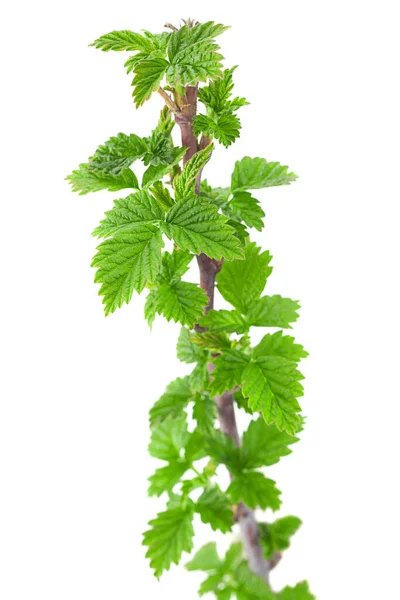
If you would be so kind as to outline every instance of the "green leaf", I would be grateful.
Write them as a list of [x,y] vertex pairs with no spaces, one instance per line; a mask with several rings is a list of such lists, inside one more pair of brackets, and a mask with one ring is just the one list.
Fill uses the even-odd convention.
[[214,359],[215,368],[212,374],[213,380],[211,384],[211,391],[212,395],[222,394],[226,391],[233,390],[236,386],[241,384],[243,374],[249,363],[249,357],[240,350],[232,349],[230,350],[225,350],[223,354]]
[[247,366],[243,374],[242,383],[243,395],[249,398],[249,404],[252,410],[261,412],[267,424],[275,423],[279,430],[283,430],[292,435],[296,433],[300,420],[298,413],[302,410],[295,397],[302,395],[302,387],[298,380],[302,377],[292,364],[283,362],[278,359],[273,358],[259,363],[252,363]]
[[153,185],[150,189],[153,195],[157,200],[161,207],[166,211],[167,211],[173,206],[174,202],[167,187],[166,189],[161,181],[155,181]]
[[173,320],[183,325],[187,325],[192,328],[202,314],[204,308],[208,303],[208,298],[205,292],[197,284],[180,281],[168,284],[166,283],[160,285],[156,291],[154,300],[156,313],[163,315],[168,321]]
[[290,547],[290,539],[297,531],[303,522],[299,518],[292,516],[288,516],[277,520],[272,523],[259,523],[260,539],[266,559],[272,559],[275,553],[285,550]]
[[231,531],[233,524],[233,513],[228,499],[216,484],[205,488],[205,489],[197,501],[195,510],[199,513],[203,523],[210,524],[214,531],[220,530],[224,533]]
[[241,451],[241,465],[243,469],[252,469],[264,466],[269,466],[278,462],[280,458],[291,453],[291,450],[287,447],[297,442],[298,438],[287,434],[278,430],[275,425],[267,425],[262,417],[251,422],[247,430],[243,435]]
[[177,356],[180,361],[188,364],[195,363],[200,361],[204,361],[207,357],[207,353],[205,353],[203,349],[194,343],[191,339],[191,333],[188,329],[183,327],[180,331],[177,344]]
[[193,506],[190,502],[184,507],[178,507],[167,510],[158,514],[157,517],[149,522],[151,528],[144,533],[143,545],[148,546],[146,557],[150,559],[150,566],[154,569],[156,578],[159,578],[164,571],[169,569],[172,563],[178,564],[181,558],[183,552],[191,552],[193,545],[193,541],[194,532],[192,523],[193,519]]
[[287,586],[280,592],[276,596],[277,600],[316,600],[315,596],[310,593],[308,582],[304,581],[305,582],[298,583],[295,587],[291,587]]
[[147,190],[140,190],[124,198],[114,200],[114,207],[105,213],[106,217],[101,221],[99,226],[94,230],[92,235],[99,237],[108,237],[121,232],[129,233],[137,228],[137,224],[153,224],[158,222],[164,218],[164,211],[153,196]]
[[178,462],[177,460],[169,463],[167,466],[157,469],[153,475],[149,479],[150,485],[148,491],[149,496],[159,496],[165,492],[170,492],[173,488],[180,480],[183,475],[189,467],[188,463],[184,462]]
[[288,167],[284,166],[277,162],[267,162],[266,159],[257,157],[253,158],[246,156],[240,161],[236,162],[231,181],[231,188],[232,192],[253,189],[257,189],[274,186],[289,184],[298,178],[294,173],[290,172]]
[[282,331],[279,331],[273,334],[268,334],[264,336],[260,342],[254,349],[253,354],[256,359],[260,359],[271,356],[278,357],[297,363],[303,358],[307,358],[308,354],[300,344],[296,344],[294,338],[291,336],[283,335]]
[[135,64],[134,69],[135,76],[132,82],[134,88],[133,93],[133,97],[137,108],[150,98],[154,91],[158,89],[168,66],[168,62],[164,58],[152,56],[153,57],[144,58]]
[[215,542],[210,542],[199,549],[195,555],[190,562],[188,562],[185,566],[188,571],[209,571],[219,569],[222,564],[222,562],[218,555],[216,544]]
[[223,77],[217,79],[209,82],[208,86],[199,89],[198,98],[207,108],[211,109],[214,113],[219,114],[227,108],[227,102],[231,95],[234,86],[233,83],[233,73],[237,66],[224,70]]
[[275,596],[271,591],[269,587],[264,580],[250,570],[247,562],[243,561],[238,566],[235,573],[235,577],[237,581],[237,586],[235,591],[237,600],[275,600]]
[[205,360],[198,363],[194,368],[190,376],[190,380],[191,388],[193,392],[203,392],[208,390],[209,386],[209,377],[207,363]]
[[102,190],[117,191],[128,188],[139,188],[139,183],[134,173],[129,169],[125,169],[117,176],[92,170],[87,163],[80,164],[78,170],[75,170],[65,178],[71,185],[73,192],[77,192],[81,195]]
[[120,132],[117,136],[112,137],[103,145],[99,146],[94,155],[89,160],[89,168],[93,169],[117,176],[125,169],[129,167],[136,160],[142,157],[147,152],[147,145],[145,140],[134,134],[127,135]]
[[235,504],[242,501],[250,508],[260,507],[262,509],[270,508],[275,511],[278,510],[281,504],[280,496],[281,492],[277,489],[273,480],[267,478],[260,472],[253,471],[251,472],[243,472],[236,475],[228,488],[227,493],[232,499]]
[[204,198],[195,196],[178,201],[167,214],[166,222],[162,224],[163,230],[169,238],[174,240],[180,248],[198,254],[203,253],[210,257],[219,260],[224,256],[227,261],[243,257],[243,252],[239,245],[239,240],[232,235],[233,229],[225,223],[226,219],[218,213],[217,208]]
[[251,326],[288,328],[291,328],[291,323],[295,322],[298,318],[297,312],[300,307],[298,302],[287,298],[283,298],[278,294],[273,296],[265,296],[253,302],[248,311],[247,318]]
[[259,253],[261,249],[254,243],[250,243],[244,248],[245,260],[241,261],[236,261],[229,263],[225,262],[220,272],[217,276],[217,281],[218,289],[225,300],[229,302],[243,314],[246,314],[249,308],[256,299],[258,299],[264,289],[268,276],[272,273],[272,268],[268,266],[272,258],[268,251]]
[[231,311],[223,309],[218,310],[212,309],[206,315],[201,318],[199,322],[201,326],[206,327],[213,332],[242,333],[249,329],[249,325],[244,317],[236,310]]
[[194,256],[191,254],[181,250],[174,250],[170,253],[168,252],[164,252],[162,258],[162,267],[160,277],[170,283],[173,283],[180,280],[181,277],[188,271],[190,262],[191,262]]
[[201,333],[194,333],[190,334],[190,340],[195,344],[199,346],[213,351],[217,351],[231,348],[231,343],[226,333],[222,332],[205,331]]
[[206,148],[195,153],[192,158],[188,160],[183,171],[180,175],[176,175],[174,179],[174,187],[175,199],[176,201],[193,196],[195,192],[195,186],[197,177],[202,170],[209,159],[214,148],[213,144],[209,144]]
[[259,205],[259,201],[248,192],[243,191],[235,193],[224,209],[225,213],[232,217],[232,218],[243,222],[250,227],[254,227],[259,231],[263,230],[264,224],[262,219],[265,217],[265,213]]
[[112,50],[117,51],[143,51],[150,52],[155,49],[153,43],[148,39],[142,35],[128,30],[123,30],[121,31],[113,31],[100,37],[93,42],[90,46],[93,46],[104,51],[108,51]]
[[154,282],[161,265],[161,249],[164,245],[161,232],[158,228],[150,224],[138,224],[127,233],[118,233],[113,237],[102,242],[97,248],[97,253],[92,260],[92,266],[97,268],[94,282],[102,284],[98,294],[102,296],[106,315],[113,312],[125,302],[129,304],[134,290],[140,293],[148,283]]
[[172,171],[173,167],[181,161],[183,157],[186,152],[186,147],[181,148],[174,148],[173,153],[173,158],[172,162],[168,164],[150,165],[146,170],[143,175],[142,182],[142,187],[145,188],[149,187],[168,174]]
[[221,114],[213,118],[209,116],[200,114],[194,117],[193,122],[193,127],[195,135],[198,136],[202,134],[215,138],[226,147],[232,144],[240,135],[241,123],[238,117],[229,111],[226,111]]
[[174,87],[178,87],[195,84],[198,81],[205,81],[209,78],[215,78],[221,76],[222,72],[222,65],[221,61],[223,57],[217,52],[219,48],[213,39],[225,31],[227,27],[209,22],[204,23],[200,23],[192,27],[185,25],[178,30],[173,32],[169,41],[168,48],[168,56],[170,63],[167,72],[167,78],[168,84]]
[[177,419],[185,414],[184,410],[188,404],[191,397],[191,392],[189,376],[184,376],[186,377],[176,379],[168,385],[165,392],[153,406],[150,410],[150,424],[153,427],[163,422],[168,418]]
[[197,423],[197,427],[202,431],[209,432],[213,429],[217,415],[217,411],[215,401],[207,394],[197,394],[194,398],[193,413],[192,415]]
[[152,429],[151,440],[148,450],[150,455],[159,459],[173,462],[181,460],[181,452],[185,447],[189,440],[189,435],[187,425],[185,418],[179,418],[177,419],[169,419],[160,424],[156,427]]
[[240,456],[238,448],[235,445],[231,437],[230,437],[219,430],[215,430],[204,436],[206,447],[206,449],[209,456],[218,463],[226,465],[231,473],[235,474],[240,472]]

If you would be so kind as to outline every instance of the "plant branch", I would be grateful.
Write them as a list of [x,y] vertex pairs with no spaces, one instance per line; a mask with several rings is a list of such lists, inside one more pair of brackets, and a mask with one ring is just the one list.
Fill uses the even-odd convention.
[[[271,564],[264,557],[259,538],[259,528],[253,511],[240,502],[236,514],[239,525],[244,546],[250,569],[268,583]],[[181,130],[182,144],[188,147],[184,158],[184,164],[199,150],[205,147],[211,142],[207,136],[202,137],[199,144],[193,130],[192,121],[197,109],[197,86],[187,86],[185,95],[181,99],[180,103],[181,109],[179,113],[175,112],[175,119]],[[215,398],[221,430],[232,438],[236,446],[240,447],[240,438],[237,426],[233,398],[233,392],[227,391],[222,395]],[[216,276],[222,267],[223,259],[219,261],[211,258],[202,253],[197,256],[200,275],[200,287],[206,292],[209,301],[204,311],[206,313],[214,307],[214,295]],[[196,194],[200,191],[201,172],[196,181]],[[210,375],[215,367],[211,362],[208,367]],[[196,331],[203,332],[204,328],[196,326]]]

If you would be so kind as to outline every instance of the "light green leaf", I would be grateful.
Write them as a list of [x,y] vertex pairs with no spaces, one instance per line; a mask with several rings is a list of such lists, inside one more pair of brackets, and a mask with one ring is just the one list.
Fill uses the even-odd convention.
[[94,282],[102,284],[98,294],[102,296],[106,315],[113,312],[125,302],[129,304],[134,290],[140,293],[148,283],[154,282],[161,266],[161,250],[163,246],[162,235],[158,228],[150,224],[138,224],[127,233],[118,233],[112,238],[106,240],[97,247],[97,253],[92,260],[92,266],[97,268]]
[[279,431],[275,425],[267,425],[262,417],[251,422],[247,430],[243,435],[241,451],[241,467],[244,469],[252,469],[264,466],[269,466],[278,462],[280,458],[292,453],[288,446],[297,442],[299,438],[286,434],[288,433]]
[[308,582],[304,581],[305,582],[298,583],[295,587],[291,587],[287,586],[280,592],[276,596],[276,600],[316,600],[315,596],[310,593]]
[[226,496],[217,485],[211,485],[204,490],[204,491],[197,501],[195,510],[199,513],[203,523],[210,524],[213,530],[215,531],[219,530],[225,533],[231,530],[233,525],[233,513],[228,499]]
[[222,562],[218,555],[216,544],[215,542],[210,542],[199,549],[198,551],[189,563],[188,562],[185,566],[188,571],[209,571],[219,569],[222,564]]
[[240,135],[241,123],[238,117],[229,111],[225,111],[214,118],[201,114],[194,117],[193,122],[193,126],[195,135],[198,136],[202,134],[215,138],[226,147],[232,144]]
[[233,83],[233,73],[237,66],[224,70],[223,77],[210,81],[208,85],[199,89],[198,98],[207,108],[211,109],[214,113],[219,114],[227,108],[227,102],[231,95],[234,86]]
[[129,188],[139,188],[139,183],[134,173],[129,169],[125,169],[117,176],[97,171],[90,169],[87,163],[80,164],[78,170],[75,170],[65,178],[71,185],[73,192],[78,192],[81,196],[90,192],[94,192],[103,190],[116,191]]
[[208,298],[205,292],[197,284],[180,281],[173,283],[163,283],[159,285],[154,296],[154,304],[156,313],[164,316],[168,321],[173,320],[183,325],[187,325],[192,328],[202,314],[204,308],[208,303]]
[[218,211],[216,207],[203,198],[195,196],[177,202],[167,214],[166,223],[162,224],[163,230],[180,248],[198,254],[203,253],[210,257],[219,260],[224,256],[227,261],[243,257],[243,252],[239,245],[239,240],[232,235],[233,229],[225,223],[226,219]]
[[241,161],[237,161],[232,175],[231,186],[232,193],[243,190],[257,189],[274,186],[289,184],[298,178],[294,173],[290,172],[288,167],[284,166],[277,162],[267,162],[266,159],[257,157],[253,158],[246,156]]
[[112,137],[103,145],[99,146],[94,155],[89,160],[89,167],[98,171],[103,171],[106,173],[117,176],[125,169],[129,167],[136,160],[142,157],[148,150],[146,140],[134,134],[127,135],[120,132],[117,136]]
[[263,358],[267,356],[271,356],[278,357],[297,363],[303,358],[307,358],[308,354],[300,344],[296,344],[293,336],[283,335],[282,331],[279,331],[273,334],[268,334],[264,336],[260,342],[254,349],[253,354],[256,359]]
[[298,380],[302,377],[292,364],[283,362],[278,358],[273,357],[260,362],[249,364],[244,371],[242,381],[242,389],[244,396],[248,397],[250,406],[252,410],[261,412],[267,424],[275,423],[279,430],[283,430],[292,435],[296,433],[300,421],[299,414],[301,408],[296,399],[304,392]]
[[197,426],[200,430],[208,433],[214,427],[217,416],[217,411],[215,402],[209,395],[204,393],[202,394],[198,393],[194,398],[193,413],[193,419],[197,422]]
[[272,269],[269,265],[272,258],[268,251],[259,253],[261,249],[254,243],[250,243],[244,248],[245,260],[241,261],[236,261],[229,263],[225,262],[220,272],[217,276],[217,281],[218,289],[225,300],[229,302],[243,314],[246,314],[253,301],[258,299],[265,287],[267,278],[271,274]]
[[150,455],[156,458],[172,462],[181,460],[181,452],[185,447],[189,440],[189,435],[187,425],[185,418],[179,418],[177,419],[169,419],[160,424],[152,429],[151,439],[148,450]]
[[214,148],[213,144],[209,144],[206,148],[195,153],[193,157],[189,159],[180,175],[176,175],[174,179],[174,187],[175,199],[176,201],[193,196],[195,192],[195,188],[196,180],[209,159]]
[[148,491],[149,496],[159,496],[165,492],[170,492],[177,483],[179,482],[181,478],[190,466],[187,462],[180,462],[176,460],[169,463],[167,466],[157,469],[153,475],[149,479],[150,485]]
[[167,510],[158,514],[157,517],[149,522],[151,528],[144,533],[143,545],[148,546],[146,557],[150,559],[150,566],[154,569],[156,578],[159,578],[164,571],[169,569],[172,563],[178,564],[181,558],[183,552],[191,552],[193,545],[193,541],[194,532],[192,523],[193,519],[193,506],[189,501],[185,507],[178,507]]
[[227,27],[209,22],[196,24],[194,27],[183,26],[178,30],[173,32],[169,41],[168,48],[168,56],[170,63],[167,72],[167,80],[169,85],[176,87],[191,85],[198,81],[205,81],[209,78],[213,78],[220,77],[222,73],[222,65],[221,61],[223,57],[217,52],[219,48],[213,39],[225,31]]
[[204,436],[207,452],[210,457],[218,463],[226,465],[231,473],[234,474],[239,473],[241,469],[240,462],[240,455],[239,450],[235,445],[231,437],[230,437],[219,430],[215,430]]
[[273,480],[267,478],[260,472],[253,471],[251,472],[243,472],[235,476],[228,489],[227,493],[232,499],[235,504],[242,501],[250,508],[260,507],[262,509],[270,508],[275,511],[278,510],[281,504],[280,496],[281,492],[277,489]]
[[140,190],[124,198],[114,200],[114,207],[105,213],[106,218],[101,221],[99,226],[94,230],[92,235],[99,237],[108,237],[123,232],[129,233],[137,228],[137,224],[153,224],[158,222],[164,218],[164,211],[154,197],[147,190]]
[[188,404],[191,398],[191,392],[189,376],[184,376],[186,377],[176,379],[168,385],[165,392],[153,406],[150,410],[150,424],[153,427],[163,422],[168,418],[177,419],[185,414],[184,410]]
[[297,531],[303,522],[299,518],[292,516],[288,516],[277,520],[272,523],[259,523],[260,540],[264,551],[265,558],[272,559],[275,553],[285,550],[290,547],[290,539]]
[[113,31],[100,37],[93,42],[90,46],[93,46],[104,51],[108,51],[112,50],[117,51],[141,51],[150,52],[155,49],[153,43],[148,39],[142,35],[128,30],[122,30],[120,31]]
[[133,93],[133,97],[137,108],[150,98],[154,91],[158,89],[168,66],[168,62],[164,58],[152,56],[153,57],[144,58],[135,64],[134,69],[135,76],[132,82],[134,88]]
[[242,561],[238,566],[234,574],[237,584],[235,591],[237,600],[275,600],[275,596],[271,591],[269,587],[264,580],[252,572],[246,562]]
[[192,333],[190,336],[190,340],[195,344],[199,346],[213,351],[217,351],[231,348],[231,343],[226,333],[222,332],[205,331],[201,333]]
[[170,194],[169,190],[165,187],[161,181],[155,181],[150,189],[153,195],[157,200],[161,207],[166,211],[167,211],[173,206],[174,202]]
[[181,148],[174,148],[173,153],[174,157],[171,163],[169,164],[150,165],[146,170],[143,175],[142,182],[142,187],[147,188],[154,184],[172,171],[173,167],[181,161],[186,151],[186,147]]
[[173,283],[180,280],[181,277],[188,271],[189,265],[194,256],[191,254],[181,250],[174,250],[171,252],[164,252],[162,256],[162,267],[160,277],[168,282]]
[[233,349],[224,351],[224,353],[214,359],[215,368],[212,374],[213,380],[211,384],[211,391],[212,395],[222,394],[226,391],[233,390],[236,386],[241,384],[243,374],[249,363],[250,358],[240,350]]
[[213,332],[242,333],[249,329],[249,325],[244,317],[236,310],[229,311],[224,309],[217,310],[211,309],[208,314],[202,317],[199,322],[201,326],[206,327]]
[[232,218],[243,222],[250,227],[254,227],[259,231],[263,230],[264,224],[262,219],[266,216],[260,205],[258,200],[252,196],[249,192],[242,191],[234,194],[231,200],[229,201],[224,209],[225,214],[226,214]]
[[198,345],[194,343],[191,339],[191,333],[188,329],[183,327],[180,331],[177,344],[177,356],[180,361],[189,364],[199,362],[204,362],[207,357],[207,353]]
[[255,301],[250,305],[247,317],[248,322],[253,326],[268,327],[291,328],[291,323],[295,322],[298,318],[297,310],[300,308],[300,304],[296,301],[287,298],[283,298],[278,294],[273,296],[265,296]]

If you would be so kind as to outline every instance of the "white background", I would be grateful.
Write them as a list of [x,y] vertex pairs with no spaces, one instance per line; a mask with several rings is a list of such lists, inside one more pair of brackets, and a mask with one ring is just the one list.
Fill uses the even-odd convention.
[[[398,390],[399,161],[398,24],[395,1],[301,1],[191,2],[73,0],[56,2],[43,1],[4,3],[1,16],[1,236],[1,394],[0,597],[4,600],[98,600],[143,598],[194,599],[200,578],[176,566],[157,583],[149,568],[141,544],[141,533],[163,503],[146,497],[146,481],[156,464],[145,452],[149,437],[147,411],[169,381],[188,370],[174,358],[178,326],[158,319],[151,334],[142,316],[143,296],[105,320],[90,264],[96,241],[89,235],[116,195],[104,192],[84,197],[72,194],[63,178],[110,136],[120,132],[148,135],[162,103],[157,96],[136,113],[121,53],[103,53],[87,47],[97,36],[115,29],[162,31],[163,23],[188,16],[230,24],[233,28],[221,38],[227,66],[240,64],[235,76],[237,94],[247,96],[252,105],[241,110],[243,129],[240,141],[228,151],[219,147],[205,173],[213,185],[227,185],[235,160],[246,154],[286,163],[301,176],[295,185],[259,192],[267,215],[265,231],[255,238],[275,256],[269,291],[301,300],[303,306],[295,334],[311,353],[303,367],[307,378],[303,405],[308,425],[293,454],[269,471],[283,491],[283,514],[299,514],[305,523],[272,578],[275,589],[308,578],[318,600],[398,598],[399,519],[398,468],[399,395]],[[211,530],[200,528],[195,547],[215,537]]]

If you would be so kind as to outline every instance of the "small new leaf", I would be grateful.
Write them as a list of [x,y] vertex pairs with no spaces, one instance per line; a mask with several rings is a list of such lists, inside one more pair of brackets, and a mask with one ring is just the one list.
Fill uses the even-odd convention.
[[144,533],[143,545],[148,546],[146,557],[150,559],[150,565],[154,570],[156,578],[159,578],[164,571],[169,570],[172,563],[178,564],[181,558],[183,552],[191,552],[193,545],[193,539],[194,533],[192,521],[193,521],[193,504],[188,501],[185,507],[180,506],[172,508],[158,514],[157,517],[149,522],[151,528]]
[[266,478],[261,472],[243,472],[235,476],[226,493],[232,498],[233,502],[238,503],[241,501],[251,508],[259,507],[262,509],[270,508],[275,511],[278,510],[281,504],[280,496],[281,492],[277,489],[273,480]]
[[226,391],[233,390],[236,386],[241,384],[243,374],[248,366],[250,358],[240,350],[234,349],[226,350],[221,355],[214,359],[215,368],[212,374],[211,393],[214,395],[222,394]]
[[169,63],[164,58],[152,56],[154,57],[150,57],[144,58],[135,64],[133,68],[135,75],[132,84],[134,87],[132,94],[137,108],[144,104],[159,87]]
[[139,188],[139,184],[136,175],[129,169],[124,169],[117,176],[103,172],[98,171],[91,169],[89,164],[83,163],[78,168],[65,178],[71,185],[73,192],[77,192],[81,195],[85,195],[91,192],[95,192],[103,190],[114,191],[130,188]]
[[174,187],[175,199],[176,201],[193,196],[195,192],[195,188],[196,180],[209,159],[214,148],[213,144],[209,144],[206,148],[195,153],[193,157],[188,160],[182,173],[174,177]]
[[169,419],[152,429],[151,439],[148,450],[150,455],[161,460],[172,461],[178,461],[181,457],[181,450],[185,447],[189,440],[189,435],[187,425],[185,418],[180,418],[176,419]]
[[226,496],[217,485],[211,485],[206,488],[199,498],[196,504],[196,510],[200,515],[202,522],[206,524],[210,524],[213,530],[215,531],[219,530],[225,533],[231,530],[233,525],[233,513],[228,499]]
[[286,550],[290,545],[290,539],[297,531],[303,522],[299,518],[292,516],[288,516],[277,520],[272,523],[259,523],[260,540],[263,547],[264,553],[266,559],[272,559],[275,553]]
[[217,276],[217,283],[218,289],[225,300],[229,302],[243,314],[246,314],[253,302],[259,298],[266,284],[267,279],[273,270],[269,265],[272,259],[268,251],[261,252],[261,249],[254,243],[249,243],[244,249],[245,259],[242,261],[236,261],[229,263],[224,263],[223,268]]
[[297,442],[299,438],[289,435],[283,431],[279,431],[275,425],[267,425],[262,417],[251,422],[247,430],[243,435],[241,451],[241,467],[244,469],[252,469],[265,466],[270,466],[278,462],[280,458],[291,453],[289,446]]
[[316,600],[315,596],[310,592],[308,582],[304,581],[304,582],[299,583],[294,587],[287,586],[280,592],[276,594],[276,600]]
[[150,420],[150,425],[153,427],[163,422],[168,418],[177,419],[185,415],[185,409],[189,402],[191,397],[191,390],[189,376],[184,376],[186,377],[176,379],[169,384],[164,393],[155,403],[149,412]]
[[253,158],[246,156],[241,161],[237,161],[231,179],[231,191],[235,192],[252,189],[257,189],[288,184],[296,180],[297,176],[293,173],[289,172],[289,168],[277,162],[267,162],[266,159],[257,157]]
[[104,51],[108,51],[112,50],[117,51],[140,51],[151,52],[154,48],[154,46],[149,39],[140,34],[127,30],[123,30],[121,31],[113,31],[100,37],[93,42],[90,46],[93,46]]

